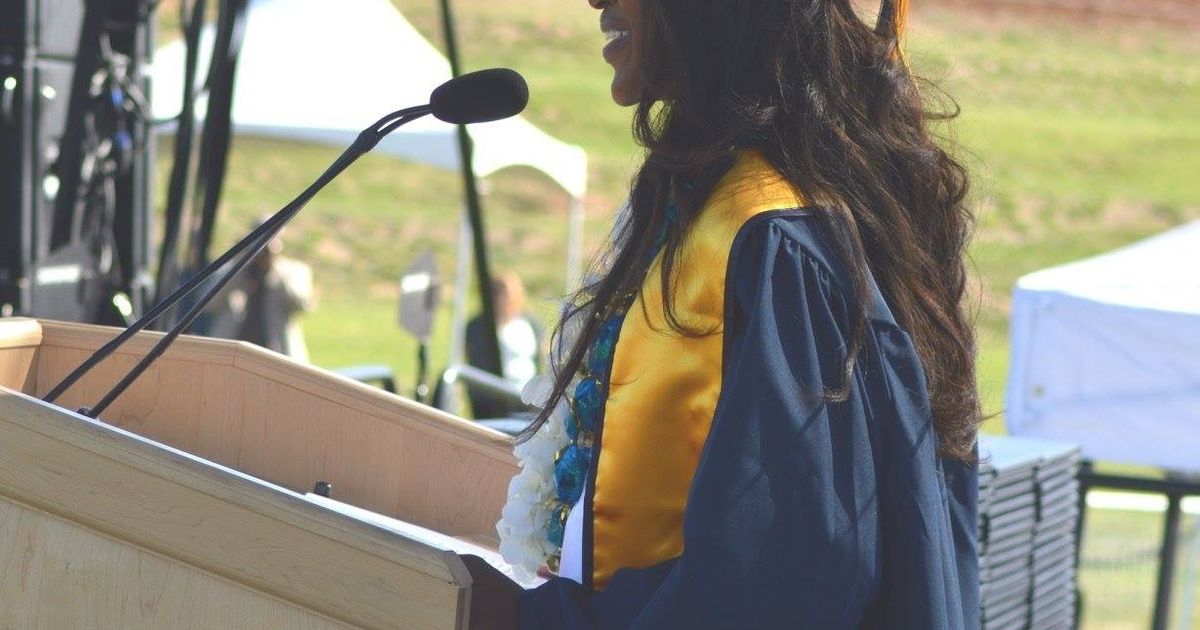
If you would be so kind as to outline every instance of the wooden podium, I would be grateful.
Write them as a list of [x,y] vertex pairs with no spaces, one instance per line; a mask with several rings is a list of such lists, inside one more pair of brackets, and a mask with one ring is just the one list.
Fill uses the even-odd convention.
[[[105,412],[100,423],[37,400],[87,356],[119,331],[110,328],[13,318],[0,320],[0,629],[464,628],[468,620],[471,578],[457,555],[329,509],[303,495],[319,480],[331,482],[337,500],[453,536],[491,538],[516,464],[505,437],[469,422],[240,342],[183,337]],[[82,380],[59,402],[68,409],[95,402],[160,336],[141,333]]]

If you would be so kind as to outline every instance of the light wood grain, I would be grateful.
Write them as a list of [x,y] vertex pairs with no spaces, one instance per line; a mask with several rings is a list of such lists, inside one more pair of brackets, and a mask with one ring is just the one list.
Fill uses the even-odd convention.
[[0,349],[19,347],[35,347],[41,344],[42,338],[42,325],[35,319],[10,317],[8,318],[0,318]]
[[[457,557],[419,545],[314,505],[293,494],[113,428],[66,413],[15,392],[0,390],[0,498],[41,510],[90,531],[226,579],[265,596],[359,628],[455,628],[463,624],[469,579]],[[77,605],[89,610],[104,607],[92,599],[70,604],[64,592],[46,596],[63,605]],[[54,571],[55,562],[36,563],[24,552],[25,571]],[[8,532],[2,543],[11,547],[21,536]],[[98,547],[96,554],[112,553]]]
[[85,527],[5,499],[0,500],[0,628],[17,630],[109,629],[138,630],[256,630],[279,627],[300,630],[349,630],[351,626],[116,539],[107,537]]
[[37,351],[37,347],[10,347],[8,348],[0,348],[0,385],[26,393],[34,393],[37,387],[36,378],[37,371],[33,369]]
[[[518,471],[506,437],[470,422],[243,343],[183,337],[103,415],[106,422],[299,492],[309,491],[318,480],[331,482],[339,500],[453,535],[493,535],[510,478]],[[118,330],[41,321],[42,341],[32,368],[37,393],[44,393]],[[71,408],[93,403],[160,338],[156,333],[141,334],[82,380],[59,402]]]
[[38,347],[42,341],[41,325],[35,320],[23,318],[0,318],[0,385],[31,394],[36,391],[36,376],[37,370],[33,369]]

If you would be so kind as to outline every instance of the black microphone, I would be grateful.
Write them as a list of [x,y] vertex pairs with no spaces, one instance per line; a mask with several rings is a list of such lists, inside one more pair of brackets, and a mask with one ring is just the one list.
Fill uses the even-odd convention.
[[434,89],[430,97],[431,113],[440,120],[455,124],[466,124],[492,121],[510,117],[521,113],[527,105],[529,96],[528,87],[522,76],[513,70],[504,68],[494,68],[470,73],[451,80]]
[[84,415],[95,418],[161,355],[177,337],[192,324],[211,300],[266,247],[278,232],[325,186],[387,135],[404,124],[430,114],[446,122],[461,124],[493,121],[513,116],[523,111],[528,101],[528,87],[521,75],[511,69],[496,68],[469,73],[443,83],[431,93],[429,104],[396,111],[383,117],[361,132],[354,142],[300,195],[255,229],[117,336],[94,353],[50,391],[43,400],[53,402],[82,376],[140,331],[144,329],[219,270],[240,255],[233,267],[192,306],[182,318],[147,354],[96,406],[80,410]]

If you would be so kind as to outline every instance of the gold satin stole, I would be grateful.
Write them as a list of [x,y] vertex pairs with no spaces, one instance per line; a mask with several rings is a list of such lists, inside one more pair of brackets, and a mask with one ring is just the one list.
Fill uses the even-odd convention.
[[680,322],[693,329],[713,332],[701,337],[687,337],[670,329],[666,322],[661,297],[661,253],[652,264],[638,298],[627,313],[616,346],[596,468],[592,501],[592,587],[603,590],[616,569],[649,567],[680,555],[683,550],[682,526],[687,497],[721,392],[725,285],[730,250],[737,233],[750,218],[766,211],[804,207],[804,199],[758,151],[741,152],[731,170],[719,181],[681,247],[674,273],[674,306]]

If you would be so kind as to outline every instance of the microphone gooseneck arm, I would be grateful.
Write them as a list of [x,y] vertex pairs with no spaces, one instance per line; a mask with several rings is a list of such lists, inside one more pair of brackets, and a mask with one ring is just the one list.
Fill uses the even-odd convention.
[[99,403],[84,412],[87,416],[95,418],[135,381],[199,316],[207,305],[235,276],[251,262],[298,212],[326,185],[395,129],[432,112],[429,104],[401,110],[388,114],[360,133],[354,142],[302,193],[193,277],[120,334],[101,348],[73,371],[45,396],[45,402],[53,402],[90,370],[136,334],[147,327],[232,260],[241,255],[233,267],[191,307],[181,320],[151,350]]

